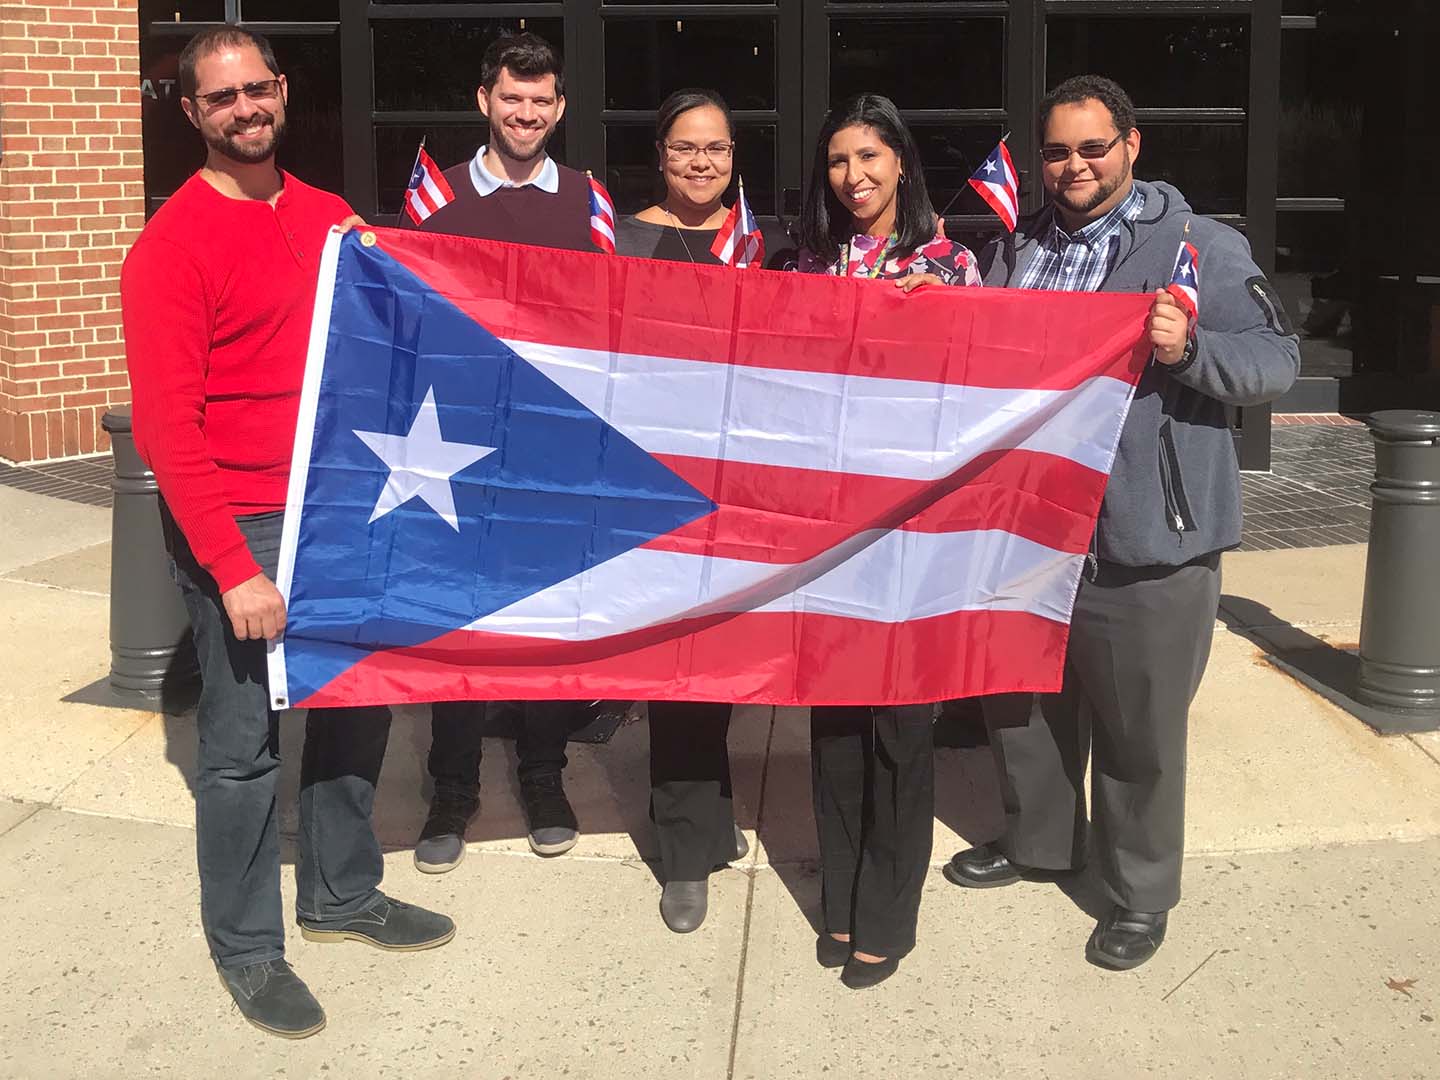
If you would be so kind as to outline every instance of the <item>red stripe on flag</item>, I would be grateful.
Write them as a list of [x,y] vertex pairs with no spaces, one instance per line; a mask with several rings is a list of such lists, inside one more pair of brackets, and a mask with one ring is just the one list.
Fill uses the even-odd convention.
[[1008,231],[1013,232],[1017,223],[1017,219],[1011,207],[1007,206],[1004,200],[987,184],[972,178],[969,183],[1006,226]]
[[[557,700],[597,698],[722,701],[781,705],[914,703],[991,693],[1058,690],[1068,628],[1061,623],[1022,612],[965,611],[903,623],[877,623],[826,615],[755,613],[716,617],[703,624],[677,624],[592,642],[562,642],[458,630],[424,645],[372,654],[295,707],[419,703],[443,700]],[[889,673],[890,686],[880,694],[873,689],[877,670]]]
[[716,512],[646,543],[647,548],[765,563],[800,563],[864,530],[895,527],[918,532],[951,532],[990,529],[1007,531],[1062,552],[1086,552],[1107,477],[1062,456],[1011,449],[982,455],[940,483],[658,454],[657,458],[718,505]]
[[378,228],[381,247],[497,336],[562,346],[772,368],[897,378],[958,385],[1069,390],[1098,374],[1136,382],[1150,355],[1143,328],[1152,298],[1144,295],[929,287],[905,295],[890,282],[764,271],[737,275],[722,267],[685,266],[683,289],[676,287],[680,267],[651,260],[598,259],[594,255],[413,231]]

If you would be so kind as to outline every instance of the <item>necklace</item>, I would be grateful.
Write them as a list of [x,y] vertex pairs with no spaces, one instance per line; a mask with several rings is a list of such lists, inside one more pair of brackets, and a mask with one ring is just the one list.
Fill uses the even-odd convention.
[[690,250],[684,234],[686,230],[681,227],[678,220],[668,207],[662,204],[662,208],[670,219],[672,226],[677,233],[687,256],[692,263],[697,263],[692,253]]

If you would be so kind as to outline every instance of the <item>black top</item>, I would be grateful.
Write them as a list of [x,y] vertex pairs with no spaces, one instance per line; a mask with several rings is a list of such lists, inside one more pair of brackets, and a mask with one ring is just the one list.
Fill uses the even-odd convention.
[[653,258],[666,261],[693,262],[697,264],[720,265],[720,261],[710,250],[718,234],[718,229],[686,229],[682,231],[671,225],[653,224],[631,216],[620,219],[616,228],[616,255]]

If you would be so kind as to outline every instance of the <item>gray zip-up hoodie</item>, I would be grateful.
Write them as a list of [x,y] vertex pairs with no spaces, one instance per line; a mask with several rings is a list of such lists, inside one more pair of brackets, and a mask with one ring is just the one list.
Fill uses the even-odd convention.
[[[1125,223],[1118,258],[1101,291],[1149,293],[1169,283],[1186,222],[1199,257],[1199,317],[1194,358],[1169,367],[1152,361],[1141,377],[1121,438],[1097,525],[1096,552],[1100,560],[1130,566],[1178,565],[1241,542],[1240,477],[1225,405],[1259,405],[1283,394],[1298,376],[1299,344],[1275,292],[1251,258],[1247,240],[1234,229],[1195,214],[1179,191],[1166,183],[1135,181],[1146,201],[1138,219]],[[981,255],[980,268],[987,286],[1015,286],[1053,224],[1053,209],[1048,206],[1020,222],[1014,234],[994,241]]]

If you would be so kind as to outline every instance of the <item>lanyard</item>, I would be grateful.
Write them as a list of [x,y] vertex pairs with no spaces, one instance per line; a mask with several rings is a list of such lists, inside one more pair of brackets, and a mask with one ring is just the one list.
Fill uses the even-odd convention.
[[[886,256],[895,238],[893,234],[887,237],[874,263],[873,267],[865,268],[862,274],[858,275],[869,279],[874,279],[879,277],[884,265]],[[854,256],[853,239],[846,243],[845,262],[845,276],[858,276],[851,273],[851,267]],[[864,257],[862,253],[860,265],[864,266]]]

